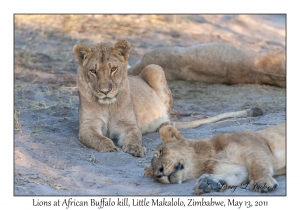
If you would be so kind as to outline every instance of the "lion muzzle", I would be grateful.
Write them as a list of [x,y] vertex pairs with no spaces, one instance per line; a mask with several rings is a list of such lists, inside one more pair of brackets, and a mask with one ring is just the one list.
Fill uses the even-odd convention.
[[112,88],[112,84],[110,82],[107,86],[107,88],[103,88],[98,90],[99,92],[105,95],[107,95],[110,91],[111,93]]

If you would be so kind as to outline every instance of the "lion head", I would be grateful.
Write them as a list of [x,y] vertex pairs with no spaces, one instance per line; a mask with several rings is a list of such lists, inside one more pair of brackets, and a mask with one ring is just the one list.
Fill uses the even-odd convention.
[[130,44],[127,40],[123,40],[118,42],[114,45],[107,43],[101,43],[94,46],[90,48],[82,44],[75,45],[73,49],[73,53],[79,65],[79,72],[81,76],[87,85],[89,91],[97,101],[101,104],[109,104],[114,103],[117,99],[118,94],[122,89],[123,80],[127,78],[127,68],[128,60],[130,49]]
[[151,163],[150,167],[145,168],[145,175],[166,184],[173,183],[180,183],[190,178],[189,175],[189,171],[191,167],[190,163],[189,163],[193,153],[193,149],[189,146],[184,138],[178,130],[174,126],[168,125],[161,128],[159,132],[160,133],[160,137],[163,141],[158,147],[154,153]]

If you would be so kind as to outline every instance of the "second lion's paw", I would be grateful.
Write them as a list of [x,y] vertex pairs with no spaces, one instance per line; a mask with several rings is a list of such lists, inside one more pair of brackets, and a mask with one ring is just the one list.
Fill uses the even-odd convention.
[[203,174],[197,181],[194,187],[194,190],[196,195],[200,195],[204,193],[210,193],[211,191],[215,191],[219,192],[223,190],[226,185],[226,181],[224,180],[217,180],[213,178],[210,174]]

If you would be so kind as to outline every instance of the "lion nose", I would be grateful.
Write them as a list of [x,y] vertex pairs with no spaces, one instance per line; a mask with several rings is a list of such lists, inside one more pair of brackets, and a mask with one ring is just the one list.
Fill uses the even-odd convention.
[[108,84],[108,88],[98,90],[100,91],[100,92],[106,95],[112,90],[112,84],[110,84],[112,83]]
[[158,170],[158,171],[155,176],[158,178],[160,178],[165,175],[164,172],[163,166],[162,168],[161,166]]

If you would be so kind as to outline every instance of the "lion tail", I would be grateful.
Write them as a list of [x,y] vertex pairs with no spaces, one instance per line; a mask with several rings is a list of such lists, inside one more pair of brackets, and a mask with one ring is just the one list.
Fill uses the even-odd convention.
[[181,122],[171,122],[170,124],[177,128],[179,130],[194,128],[199,126],[205,124],[216,122],[224,119],[231,118],[240,118],[254,116],[252,117],[264,115],[261,109],[256,107],[250,109],[234,112],[228,112],[212,117],[207,118],[193,121]]

